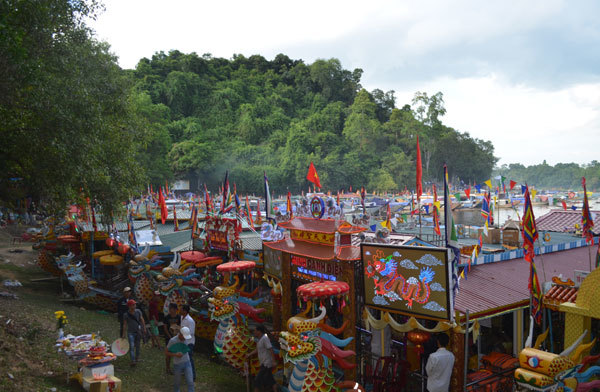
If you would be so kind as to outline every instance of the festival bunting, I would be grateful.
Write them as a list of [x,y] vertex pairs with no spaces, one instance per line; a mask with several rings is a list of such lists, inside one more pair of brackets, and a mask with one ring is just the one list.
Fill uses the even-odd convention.
[[226,171],[225,177],[223,185],[223,196],[220,213],[222,214],[226,213],[230,211],[234,208],[235,204],[233,198],[229,184],[228,175],[228,171]]
[[458,266],[460,258],[460,250],[458,247],[458,241],[456,229],[454,223],[453,215],[451,210],[450,203],[447,166],[444,164],[444,193],[445,215],[445,237],[446,247],[451,251],[449,259],[452,260],[451,265],[451,275],[452,299],[451,303],[452,309],[450,313],[453,317],[453,311],[456,297],[459,289],[458,270]]
[[206,214],[207,216],[211,214],[213,211],[212,203],[211,201],[209,192],[207,190],[206,184],[204,184],[205,201],[206,209],[205,208]]
[[561,200],[561,203],[564,211],[565,210],[566,212],[567,208],[567,205],[565,200]]
[[[293,217],[293,213],[291,199],[291,193],[289,190],[287,193],[287,199],[286,208],[291,220]],[[339,192],[338,194],[338,200],[339,198]]]
[[198,222],[197,216],[198,214],[198,209],[197,207],[193,207],[191,218],[192,223],[191,226],[192,230],[191,231],[191,238],[194,239],[199,237],[198,232],[197,234]]
[[246,207],[245,209],[248,220],[251,227],[252,229],[254,226],[252,214],[252,213],[248,197],[248,195],[246,195]]
[[490,191],[492,190],[492,184],[491,179],[489,179],[485,181],[484,184],[487,185]]
[[[146,212],[146,216],[147,218],[150,222],[151,229],[154,229],[153,216],[150,206],[148,201],[145,202]],[[95,217],[94,220],[95,222]]]
[[477,193],[481,193],[481,185],[477,184],[476,183],[475,187],[477,191]]
[[538,232],[536,226],[534,214],[532,208],[531,200],[529,191],[527,186],[525,192],[525,202],[523,219],[522,223],[523,231],[522,229],[523,242],[524,240],[523,246],[525,253],[525,259],[532,263],[535,255],[534,248],[535,241],[538,239]]
[[174,227],[174,231],[176,232],[179,231],[179,225],[177,217],[176,208],[174,205],[173,210]]
[[269,186],[268,179],[266,175],[266,172],[264,172],[264,179],[265,199],[265,213],[267,221],[268,221],[269,215],[271,211],[271,196]]
[[389,201],[387,204],[387,209],[386,220],[380,224],[384,227],[388,229],[390,231],[392,231],[391,218],[391,209]]
[[235,182],[234,184],[234,190],[233,197],[235,205],[236,211],[238,214],[241,212],[241,207],[240,209],[241,204],[240,200],[237,194],[237,188]]
[[510,190],[512,190],[515,186],[516,184],[517,186],[517,182],[516,182],[512,180],[510,180],[509,185]]
[[422,194],[422,168],[421,155],[418,135],[417,134],[416,156],[416,193],[417,201],[419,201]]
[[486,193],[483,198],[482,202],[481,215],[486,223],[489,222],[490,210],[489,200]]
[[136,240],[134,227],[133,220],[133,215],[130,211],[128,218],[128,224],[127,229],[128,227],[128,233],[129,243],[131,247],[136,248],[137,248],[137,242]]
[[532,300],[531,305],[531,315],[539,326],[541,322],[542,316],[542,290],[539,282],[536,268],[533,259],[530,263],[530,268],[529,287],[531,295]]
[[313,183],[317,188],[321,188],[321,186],[320,179],[318,175],[315,167],[312,161],[311,161],[307,175],[307,180]]
[[441,232],[439,223],[439,219],[440,203],[437,198],[437,192],[435,184],[433,184],[433,193],[434,195],[433,210],[434,230],[436,234],[436,235],[440,236]]
[[582,184],[584,192],[584,201],[582,211],[582,216],[581,221],[582,225],[583,235],[585,238],[587,243],[593,244],[593,231],[594,224],[592,216],[590,212],[588,199],[586,185],[586,181],[585,177],[582,177]]
[[470,200],[470,196],[471,188],[470,186],[469,188],[467,188],[464,190],[467,200]]
[[365,186],[362,186],[360,192],[361,199],[361,203],[363,210],[363,214],[366,214],[365,200],[366,196],[366,191],[364,187]]
[[506,177],[502,176],[501,177],[501,184],[503,189],[503,193],[506,193],[506,188],[505,183]]

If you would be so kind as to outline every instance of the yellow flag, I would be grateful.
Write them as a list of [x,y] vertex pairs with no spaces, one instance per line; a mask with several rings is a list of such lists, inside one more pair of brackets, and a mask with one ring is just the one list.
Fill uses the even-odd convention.
[[491,179],[488,180],[484,182],[490,189],[492,189],[492,184]]
[[390,220],[386,220],[382,222],[381,223],[382,227],[384,227],[391,231],[392,229]]
[[464,268],[462,272],[461,270],[460,278],[465,279],[464,272]]
[[533,203],[533,199],[534,200],[537,193],[537,190],[533,189],[530,193],[531,193],[531,199]]

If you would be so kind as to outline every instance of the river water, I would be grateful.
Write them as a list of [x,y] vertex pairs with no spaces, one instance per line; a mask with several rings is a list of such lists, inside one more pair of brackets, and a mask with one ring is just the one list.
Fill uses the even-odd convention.
[[[481,209],[458,209],[453,212],[456,224],[483,226],[484,220],[481,214]],[[493,213],[494,223],[502,225],[509,219],[518,220],[523,217],[523,205],[518,205],[515,209],[509,208],[501,208],[495,209]],[[560,207],[551,207],[547,205],[542,205],[540,206],[533,206],[534,217],[538,218],[553,209],[556,209]]]

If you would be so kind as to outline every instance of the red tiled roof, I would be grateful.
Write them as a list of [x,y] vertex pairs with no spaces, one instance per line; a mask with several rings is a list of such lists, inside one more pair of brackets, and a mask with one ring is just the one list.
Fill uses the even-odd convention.
[[[529,263],[521,258],[512,260],[473,266],[467,276],[467,280],[461,279],[459,292],[455,304],[455,310],[464,313],[468,310],[472,316],[479,317],[496,313],[523,305],[527,305],[529,298],[528,282],[529,276]],[[551,281],[552,277],[562,275],[566,277],[572,277],[575,269],[589,271],[589,263],[588,246],[546,254],[535,258],[539,282]]]
[[[575,232],[575,224],[581,224],[581,218],[582,214],[581,210],[576,211],[570,210],[553,210],[536,219],[537,229],[541,231],[562,232]],[[592,215],[600,216],[598,211],[591,211]],[[594,229],[594,233],[600,233],[600,228],[596,227]]]
[[322,260],[331,260],[335,259],[342,260],[360,260],[360,248],[355,246],[343,246],[339,248],[337,258],[335,254],[333,246],[308,242],[286,238],[286,239],[274,242],[265,242],[264,245],[272,249],[310,258]]
[[551,307],[558,307],[562,303],[566,302],[570,302],[575,303],[577,298],[578,288],[570,286],[555,285],[545,294],[543,300],[545,305]]
[[[278,223],[279,226],[289,230],[298,230],[331,234],[340,231],[344,234],[357,233],[362,231],[365,229],[354,226],[346,226],[347,222],[343,220],[325,219],[318,219],[303,217],[298,217],[286,222]],[[344,225],[341,230],[340,229],[340,225]]]

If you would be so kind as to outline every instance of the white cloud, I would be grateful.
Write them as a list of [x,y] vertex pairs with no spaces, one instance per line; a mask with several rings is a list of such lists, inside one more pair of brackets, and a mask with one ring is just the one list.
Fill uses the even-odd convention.
[[[597,152],[593,147],[595,140],[600,140],[600,83],[575,85],[564,89],[549,91],[518,85],[511,85],[494,74],[486,77],[455,79],[444,78],[432,81],[422,86],[422,90],[432,93],[443,91],[448,115],[442,120],[447,124],[463,132],[468,132],[473,136],[493,142],[497,156],[501,158],[500,164],[519,162],[525,164],[541,163],[544,159],[550,164],[561,162],[574,162],[585,163],[597,158]],[[398,102],[411,102],[414,91],[397,91]]]

